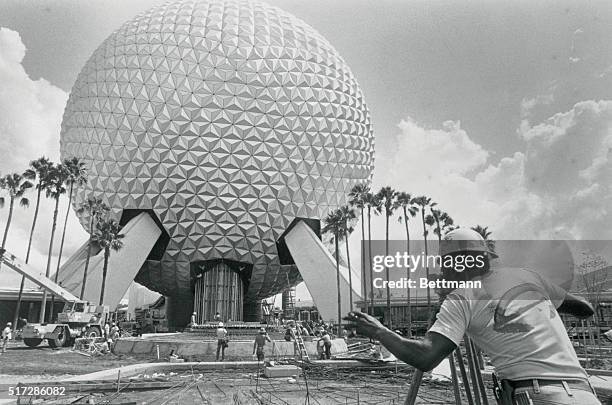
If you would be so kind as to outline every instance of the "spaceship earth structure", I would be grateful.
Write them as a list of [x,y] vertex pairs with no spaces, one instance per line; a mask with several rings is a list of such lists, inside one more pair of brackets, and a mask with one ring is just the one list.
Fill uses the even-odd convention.
[[[252,265],[246,300],[253,301],[270,296],[301,280],[295,266],[281,265],[276,242],[295,218],[322,219],[331,210],[345,203],[351,186],[371,180],[374,145],[370,117],[362,92],[348,66],[326,39],[304,22],[279,9],[260,2],[226,0],[184,1],[156,7],[132,19],[108,37],[95,51],[78,76],[66,106],[61,133],[61,156],[81,158],[88,168],[88,183],[75,191],[74,206],[79,207],[90,198],[102,198],[111,208],[114,219],[120,220],[125,210],[147,210],[155,215],[169,237],[161,256],[147,261],[135,280],[156,291],[169,296],[190,294],[193,283],[192,263],[221,258]],[[77,215],[84,226],[88,223],[87,213]]]

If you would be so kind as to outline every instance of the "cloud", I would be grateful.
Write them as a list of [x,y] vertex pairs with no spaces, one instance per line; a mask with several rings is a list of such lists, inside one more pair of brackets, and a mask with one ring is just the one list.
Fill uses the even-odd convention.
[[550,105],[554,100],[554,96],[551,94],[544,94],[531,98],[523,98],[520,105],[521,114],[521,118],[527,118],[531,116],[535,107],[542,106]]
[[444,176],[465,175],[482,166],[488,159],[489,153],[479,145],[473,142],[461,127],[459,121],[447,121],[443,123],[441,129],[426,129],[421,127],[413,120],[409,118],[399,123],[400,134],[395,138],[398,146],[395,157],[396,164],[406,161],[412,162],[427,159],[427,163],[418,168],[424,178],[438,178]]
[[32,80],[25,71],[21,63],[25,55],[26,49],[18,33],[6,28],[0,28],[0,81],[2,85],[0,89],[0,134],[0,149],[3,158],[0,162],[0,172],[5,173],[27,165],[32,158],[45,154],[54,159],[59,158],[59,144],[58,139],[63,111],[67,98],[67,94],[44,79]]
[[608,75],[612,74],[612,65],[609,66],[598,74],[597,76],[600,78],[604,78]]
[[[18,33],[6,28],[0,28],[0,108],[0,173],[21,172],[26,169],[30,161],[44,155],[49,157],[55,161],[59,160],[59,136],[62,117],[67,98],[67,93],[43,79],[32,80],[21,64],[27,50]],[[25,257],[36,197],[34,191],[28,195],[31,202],[30,209],[16,207],[7,242],[7,248],[20,257]],[[48,246],[52,220],[53,203],[43,197],[37,223],[30,263],[42,269],[46,268]],[[85,239],[85,234],[75,217],[71,213],[64,252],[67,258]],[[14,285],[15,280],[21,279],[4,267],[0,272],[0,279],[3,285]],[[67,200],[61,199],[57,232],[61,235]],[[8,210],[6,207],[0,210],[0,227],[3,232]],[[58,255],[59,243],[59,236],[55,243],[54,255]],[[55,271],[55,256],[52,261],[52,270]]]
[[[533,126],[524,121],[519,131],[525,149],[493,162],[493,154],[471,139],[457,122],[446,122],[438,129],[424,128],[412,119],[406,119],[398,125],[396,156],[393,161],[394,172],[385,175],[384,182],[397,189],[430,196],[462,226],[480,224],[491,228],[496,238],[523,239],[557,238],[596,239],[612,238],[612,229],[602,225],[612,223],[612,156],[612,101],[584,101],[576,104],[568,111],[555,114]],[[401,229],[391,231],[395,238],[402,237]]]
[[584,34],[584,30],[582,28],[578,28],[573,32],[571,41],[569,61],[572,64],[580,62],[582,58],[576,55],[585,46],[579,46],[581,41],[580,37]]

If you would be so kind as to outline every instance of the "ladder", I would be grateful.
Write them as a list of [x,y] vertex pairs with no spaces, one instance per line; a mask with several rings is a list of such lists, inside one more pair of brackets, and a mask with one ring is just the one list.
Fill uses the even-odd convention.
[[303,361],[310,362],[309,356],[304,343],[302,335],[300,330],[300,326],[296,322],[295,327],[295,332],[292,327],[291,332],[293,338],[294,338],[296,346],[297,346],[299,355],[301,360]]

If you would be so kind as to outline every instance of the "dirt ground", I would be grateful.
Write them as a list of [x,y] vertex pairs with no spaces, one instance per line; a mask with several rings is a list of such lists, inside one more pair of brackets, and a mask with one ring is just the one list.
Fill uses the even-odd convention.
[[[407,371],[397,373],[391,370],[382,372],[370,371],[319,369],[314,368],[306,372],[306,377],[268,379],[258,372],[238,371],[151,375],[141,375],[134,377],[131,381],[163,381],[167,383],[163,389],[131,391],[127,388],[119,392],[104,390],[94,393],[70,394],[64,397],[38,399],[32,402],[28,399],[20,403],[66,404],[70,403],[167,405],[172,404],[306,404],[402,404],[408,390],[411,373]],[[10,344],[7,352],[0,355],[0,381],[4,384],[10,384],[47,381],[58,382],[68,377],[136,363],[143,363],[142,359],[116,356],[111,354],[99,357],[86,357],[67,348],[54,349],[44,346],[33,348],[26,347],[20,342]],[[420,403],[454,404],[452,385],[446,382],[424,381],[420,391]]]
[[[379,373],[327,370],[309,370],[305,377],[265,378],[261,373],[239,371],[150,375],[138,376],[132,381],[157,381],[170,382],[163,389],[131,391],[127,388],[120,391],[110,390],[94,393],[72,394],[59,398],[45,397],[43,404],[66,404],[70,403],[167,405],[198,404],[232,404],[236,405],[265,404],[323,404],[402,404],[408,391],[410,378],[410,374]],[[452,385],[448,383],[426,381],[421,385],[418,404],[454,404]],[[20,403],[31,403],[26,400]],[[463,403],[467,400],[464,396]]]
[[[164,383],[160,389],[135,390],[127,386],[118,392],[113,387],[79,393],[70,392],[66,397],[26,399],[20,403],[66,404],[144,404],[148,405],[193,404],[231,404],[236,405],[259,404],[320,404],[402,404],[410,387],[412,369],[406,366],[389,367],[385,370],[368,368],[339,370],[319,365],[311,365],[305,376],[267,379],[260,373],[244,370],[186,373],[162,373],[150,375],[143,374],[121,381],[125,383]],[[28,348],[20,342],[11,343],[7,352],[0,355],[0,385],[40,382],[58,382],[68,377],[133,364],[147,362],[141,358],[109,354],[95,357],[84,356],[68,348],[52,349],[47,346]],[[435,381],[426,377],[420,387],[417,404],[455,404],[452,384],[448,381]],[[489,383],[485,381],[489,404],[495,403]],[[465,391],[461,385],[462,403],[468,403]]]
[[41,380],[51,380],[58,376],[78,375],[131,364],[146,362],[141,359],[137,359],[125,356],[118,356],[111,354],[98,357],[88,357],[74,352],[69,348],[52,349],[45,345],[33,348],[29,348],[21,342],[10,342],[6,353],[0,354],[0,374],[7,376],[37,376]]

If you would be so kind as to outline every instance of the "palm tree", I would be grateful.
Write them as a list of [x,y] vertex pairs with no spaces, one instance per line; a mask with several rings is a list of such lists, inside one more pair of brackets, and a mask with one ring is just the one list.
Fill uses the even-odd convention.
[[[364,196],[364,201],[367,207],[368,227],[368,241],[369,263],[369,267],[370,283],[373,279],[372,258],[372,246],[371,223],[371,212],[373,208],[377,212],[381,204],[380,200],[377,195],[370,192],[367,192]],[[374,297],[373,286],[371,289],[370,299],[371,299],[370,306],[372,313],[370,314],[374,315]]]
[[[59,201],[62,194],[65,194],[66,190],[64,186],[66,176],[66,172],[62,164],[57,164],[50,167],[47,180],[48,184],[46,190],[46,197],[51,198],[55,200],[53,219],[50,239],[48,253],[45,275],[49,277],[51,269],[51,263],[53,248],[55,233],[57,226],[57,220],[59,208]],[[41,324],[45,321],[45,317],[47,297],[47,291],[44,289],[41,306],[40,319]],[[53,313],[53,307],[51,307],[49,317],[52,317]]]
[[[424,196],[415,197],[412,201],[412,203],[420,207],[421,216],[423,228],[424,250],[424,254],[427,260],[428,253],[427,237],[428,233],[427,229],[428,221],[426,221],[425,210],[432,207],[438,205],[434,202],[432,202],[431,198]],[[429,284],[428,282],[427,291],[427,302],[429,311],[431,311],[431,297]],[[428,259],[426,262],[426,277],[429,281],[429,272]]]
[[480,225],[477,225],[471,228],[471,229],[475,231],[481,235],[486,242],[487,243],[487,247],[493,252],[495,252],[495,242],[496,241],[491,238],[492,233],[493,232],[489,231],[488,226],[484,227]]
[[85,184],[87,180],[87,172],[84,163],[77,158],[73,157],[64,159],[63,166],[66,172],[66,184],[69,190],[67,208],[64,222],[62,235],[55,276],[55,283],[57,283],[61,262],[65,239],[66,229],[70,211],[70,208],[72,201],[74,186],[80,186]]
[[442,247],[442,235],[451,230],[456,228],[454,221],[447,213],[442,211],[438,209],[432,208],[431,210],[431,214],[426,217],[426,223],[429,225],[435,225],[433,231],[437,235],[438,241],[438,250],[440,254]]
[[[33,187],[32,183],[26,179],[24,175],[17,173],[11,173],[13,174],[8,174],[0,178],[0,190],[4,190],[8,193],[9,201],[9,211],[3,237],[1,247],[3,251],[5,248],[14,210],[14,204],[17,199],[21,207],[29,207],[29,199],[24,196],[29,188]],[[6,202],[5,197],[0,197],[0,207],[4,206]]]
[[353,293],[351,267],[350,260],[349,243],[348,239],[350,234],[354,231],[353,223],[356,218],[355,213],[351,207],[347,206],[343,206],[339,209],[341,214],[344,221],[343,230],[343,235],[340,236],[345,239],[345,243],[347,258],[347,264],[349,272],[349,285],[350,293],[349,297],[350,307],[350,311],[354,310],[353,309]]
[[[378,213],[384,211],[386,224],[385,239],[385,256],[389,256],[389,220],[397,206],[396,201],[397,195],[397,191],[387,186],[381,188],[377,194],[381,204],[378,209]],[[386,313],[388,318],[387,325],[391,329],[393,323],[391,317],[391,297],[389,283],[386,283]],[[389,268],[385,265],[386,280],[390,282]]]
[[[37,180],[37,183],[35,187],[37,191],[35,210],[28,242],[27,251],[25,259],[26,265],[29,261],[35,228],[37,222],[41,197],[43,191],[46,191],[49,169],[52,165],[51,161],[44,156],[30,162],[30,168],[24,172],[24,177],[32,181]],[[13,322],[13,329],[16,330],[17,326],[25,281],[25,276],[22,276]]]
[[[410,254],[410,239],[409,222],[410,218],[415,216],[418,212],[418,208],[413,205],[411,195],[405,192],[399,192],[396,199],[396,208],[401,208],[403,213],[399,218],[399,222],[403,222],[405,227],[407,242],[407,246],[406,251],[409,256]],[[407,310],[408,336],[411,337],[411,322],[412,318],[411,309],[411,289],[407,287]],[[410,279],[410,268],[406,267],[407,279]]]
[[440,247],[442,235],[451,230],[455,228],[454,221],[447,213],[437,209],[433,208],[431,210],[431,214],[426,217],[426,221],[430,224],[435,224],[433,231],[437,235],[439,244]]
[[366,184],[356,184],[349,193],[349,204],[359,209],[361,220],[361,232],[362,236],[361,241],[361,255],[362,261],[361,266],[363,293],[365,308],[365,312],[369,314],[368,298],[366,276],[366,263],[363,244],[365,240],[365,230],[364,209],[366,205],[366,201],[365,200],[366,194],[370,192],[370,187]]
[[88,246],[83,278],[80,295],[79,298],[82,300],[84,296],[86,285],[89,265],[91,257],[93,240],[92,239],[94,232],[94,227],[110,209],[100,198],[89,198],[86,203],[80,206],[77,211],[78,213],[82,213],[86,212],[89,216],[89,230],[90,238],[88,242]]
[[340,278],[339,249],[339,240],[344,231],[345,222],[340,209],[338,209],[328,214],[324,221],[325,225],[321,233],[331,233],[333,237],[335,246],[335,251],[337,287],[337,312],[339,329],[338,330],[338,335],[341,335],[341,326],[342,318],[341,301]]
[[110,258],[111,250],[117,251],[123,247],[123,239],[125,235],[119,233],[121,230],[120,224],[113,220],[106,220],[102,219],[97,222],[95,231],[91,238],[97,245],[104,249],[104,260],[102,282],[99,301],[99,305],[103,305],[105,289],[109,258]]

